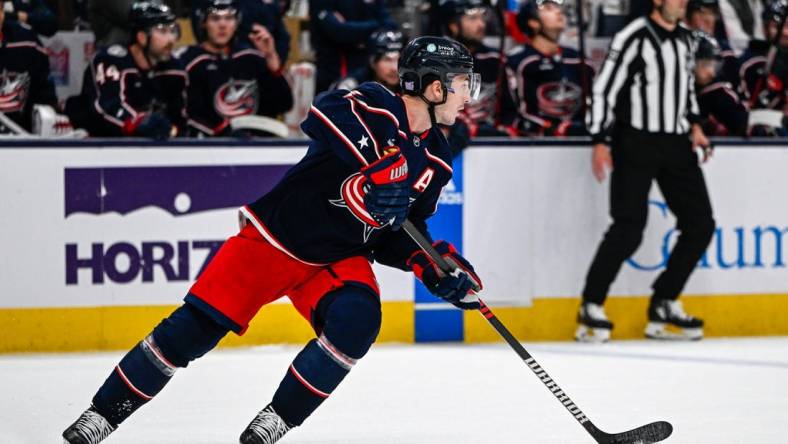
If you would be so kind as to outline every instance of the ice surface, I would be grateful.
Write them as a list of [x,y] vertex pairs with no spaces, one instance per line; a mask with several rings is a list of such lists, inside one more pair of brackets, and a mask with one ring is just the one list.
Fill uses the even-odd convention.
[[[360,362],[340,387],[306,423],[288,434],[281,443],[383,443],[485,443],[590,443],[594,442],[506,345],[379,345]],[[705,340],[698,343],[672,343],[628,341],[599,345],[560,343],[525,344],[527,348],[595,424],[607,432],[619,432],[657,420],[668,420],[676,428],[668,443],[717,444],[788,444],[788,338],[752,339]],[[217,350],[181,371],[162,393],[123,424],[106,443],[237,443],[237,437],[256,412],[267,403],[297,348],[272,346],[247,349]],[[61,443],[60,434],[87,406],[94,392],[123,353],[93,353],[87,354],[0,356],[0,442],[11,444]]]

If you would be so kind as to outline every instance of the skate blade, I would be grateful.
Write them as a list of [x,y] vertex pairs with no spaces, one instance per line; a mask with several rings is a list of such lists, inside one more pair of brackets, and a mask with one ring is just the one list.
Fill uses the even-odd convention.
[[579,325],[575,333],[575,339],[577,342],[590,343],[603,343],[609,341],[611,332],[609,329],[597,328],[591,328],[584,325]]
[[650,339],[672,341],[695,341],[703,339],[703,328],[688,328],[684,329],[665,323],[649,322],[646,328],[645,333],[646,338]]

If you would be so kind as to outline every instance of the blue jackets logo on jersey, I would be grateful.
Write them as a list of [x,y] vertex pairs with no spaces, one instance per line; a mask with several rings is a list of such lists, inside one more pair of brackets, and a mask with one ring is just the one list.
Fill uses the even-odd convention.
[[389,224],[379,225],[366,210],[363,203],[363,197],[364,195],[363,186],[365,179],[360,173],[356,173],[345,179],[340,188],[341,199],[329,200],[331,204],[340,207],[347,208],[353,216],[363,224],[363,238],[365,243],[368,242],[370,236],[373,231],[384,227]]
[[557,82],[551,82],[540,85],[537,89],[537,97],[539,105],[539,109],[545,114],[560,119],[568,119],[572,117],[580,107],[582,98],[582,92],[580,87],[574,83],[564,80]]
[[24,109],[28,94],[30,82],[30,76],[27,72],[20,73],[3,70],[0,74],[0,112],[16,112]]
[[258,89],[256,80],[237,80],[231,79],[216,91],[214,98],[214,106],[217,113],[226,118],[230,118],[239,116],[256,114],[258,103]]

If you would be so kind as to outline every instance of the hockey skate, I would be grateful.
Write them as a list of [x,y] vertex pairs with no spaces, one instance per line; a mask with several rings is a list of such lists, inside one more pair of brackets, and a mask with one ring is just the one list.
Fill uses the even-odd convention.
[[70,426],[63,432],[64,444],[98,444],[111,434],[115,429],[110,423],[91,406]]
[[288,424],[278,415],[270,404],[261,410],[257,415],[250,423],[241,435],[240,440],[240,444],[274,444],[293,427]]
[[587,342],[591,343],[608,342],[613,324],[609,321],[602,305],[588,302],[583,302],[580,307],[577,318],[579,324],[575,334],[575,340],[579,342]]
[[697,318],[687,314],[684,310],[680,301],[666,300],[652,300],[648,310],[648,316],[649,322],[645,331],[645,337],[652,339],[675,340],[700,340],[703,336],[703,321]]

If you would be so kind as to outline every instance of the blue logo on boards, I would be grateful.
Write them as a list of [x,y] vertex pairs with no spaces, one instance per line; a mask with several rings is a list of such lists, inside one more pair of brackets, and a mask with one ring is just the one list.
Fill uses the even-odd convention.
[[[788,233],[788,227],[771,225],[756,225],[752,226],[716,227],[711,243],[697,265],[699,269],[750,269],[785,268],[784,239]],[[667,264],[671,250],[679,235],[679,231],[675,228],[670,228],[662,235],[660,249],[656,258],[649,261],[642,259],[629,258],[626,264],[640,271],[652,271],[664,269]],[[663,218],[669,218],[669,211],[667,203],[653,200],[648,204],[655,207]]]

